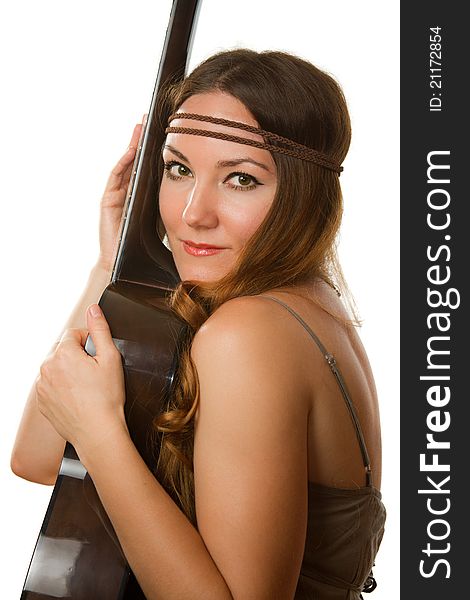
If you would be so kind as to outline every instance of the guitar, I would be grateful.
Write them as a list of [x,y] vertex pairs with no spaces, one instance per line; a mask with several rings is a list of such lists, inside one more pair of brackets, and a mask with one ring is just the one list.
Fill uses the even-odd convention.
[[[155,473],[160,437],[152,428],[153,418],[165,408],[176,366],[177,349],[182,327],[170,311],[167,304],[168,294],[180,280],[170,253],[160,240],[157,233],[158,213],[158,180],[151,166],[156,164],[156,154],[163,144],[165,124],[159,123],[155,113],[158,93],[167,79],[177,80],[185,76],[200,6],[199,0],[173,0],[170,16],[157,77],[146,124],[143,128],[124,207],[119,233],[119,243],[110,283],[101,296],[99,303],[110,326],[114,342],[122,354],[126,391],[125,416],[132,439],[150,470]],[[21,600],[41,600],[63,598],[75,600],[133,600],[145,597],[128,565],[110,521],[105,512],[92,481],[79,459],[72,445],[67,442],[57,479],[31,560],[21,596]],[[91,355],[96,354],[90,336],[84,348]]]

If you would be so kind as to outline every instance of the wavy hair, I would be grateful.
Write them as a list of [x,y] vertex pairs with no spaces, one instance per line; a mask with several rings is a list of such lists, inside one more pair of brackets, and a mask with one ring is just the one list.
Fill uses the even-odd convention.
[[[343,210],[342,197],[338,174],[312,163],[275,152],[272,156],[277,170],[277,189],[270,209],[263,222],[248,242],[231,272],[216,282],[181,281],[170,298],[171,309],[186,325],[187,334],[181,351],[179,367],[168,408],[154,420],[154,428],[163,435],[157,470],[158,478],[192,523],[196,525],[193,470],[194,417],[199,403],[199,386],[196,368],[191,358],[191,345],[195,334],[212,313],[225,302],[235,297],[257,295],[274,288],[295,286],[317,276],[347,295],[348,305],[357,325],[357,315],[337,258],[337,237]],[[169,115],[177,111],[184,101],[192,95],[220,91],[232,95],[245,105],[261,128],[278,134],[325,153],[341,164],[348,151],[351,135],[350,119],[342,90],[332,77],[305,60],[286,52],[237,49],[215,54],[200,64],[181,82],[170,85],[159,100],[160,122],[165,124]]]

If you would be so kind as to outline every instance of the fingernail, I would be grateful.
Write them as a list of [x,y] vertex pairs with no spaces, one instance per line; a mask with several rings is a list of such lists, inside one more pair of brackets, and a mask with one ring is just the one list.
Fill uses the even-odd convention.
[[142,124],[145,125],[147,121],[148,115],[148,113],[145,113],[143,116],[142,120]]
[[94,304],[90,306],[89,311],[92,317],[95,318],[102,316],[102,312],[100,308],[97,304]]

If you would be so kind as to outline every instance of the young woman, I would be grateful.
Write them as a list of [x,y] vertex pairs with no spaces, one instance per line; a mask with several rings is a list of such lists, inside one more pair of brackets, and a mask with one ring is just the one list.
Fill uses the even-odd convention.
[[[147,598],[353,599],[374,586],[370,573],[383,533],[385,510],[380,498],[381,458],[379,413],[372,372],[356,330],[354,314],[343,302],[346,288],[334,249],[341,218],[342,200],[339,177],[350,142],[350,121],[342,91],[331,77],[300,58],[285,53],[236,50],[211,56],[162,98],[161,113],[167,133],[161,156],[159,205],[162,227],[182,281],[169,301],[177,315],[189,324],[188,344],[181,357],[178,384],[169,410],[157,418],[154,426],[164,434],[157,478],[149,471],[131,441],[124,417],[124,389],[121,359],[97,302],[109,279],[118,227],[140,126],[136,126],[130,148],[112,172],[101,204],[100,255],[83,295],[65,327],[64,334],[43,363],[27,403],[12,456],[12,468],[19,476],[44,483],[54,484],[66,440],[71,441],[92,478],[133,570]],[[98,353],[92,358],[82,350],[89,331]]]

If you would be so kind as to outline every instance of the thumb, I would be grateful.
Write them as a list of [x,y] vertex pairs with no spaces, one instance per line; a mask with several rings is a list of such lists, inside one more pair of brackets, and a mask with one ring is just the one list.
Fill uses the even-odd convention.
[[115,348],[110,329],[102,311],[98,304],[91,304],[87,310],[87,323],[89,334],[92,338],[93,343],[96,351],[96,357],[102,356],[104,354],[108,353],[110,349],[115,350]]

